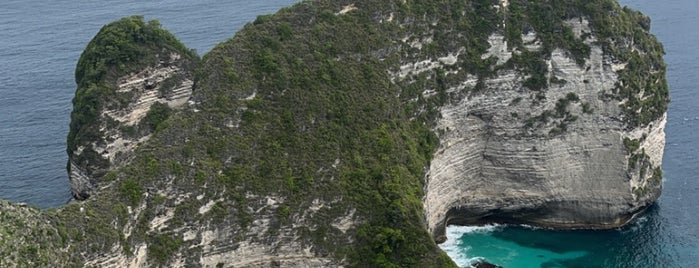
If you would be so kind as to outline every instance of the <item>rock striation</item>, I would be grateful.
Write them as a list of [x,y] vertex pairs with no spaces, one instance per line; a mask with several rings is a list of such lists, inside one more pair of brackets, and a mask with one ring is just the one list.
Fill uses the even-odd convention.
[[[170,110],[185,106],[192,94],[194,61],[190,52],[175,49],[166,42],[152,46],[146,42],[135,44],[140,47],[142,62],[130,62],[130,68],[118,66],[103,66],[87,63],[97,57],[106,57],[103,46],[115,40],[104,40],[115,27],[137,19],[133,17],[104,27],[80,58],[79,66],[84,66],[82,72],[103,72],[90,79],[96,80],[89,83],[78,81],[79,87],[75,101],[88,98],[94,101],[90,110],[92,117],[87,120],[73,120],[69,137],[68,160],[68,170],[73,197],[78,200],[87,199],[108,171],[121,167],[132,158],[131,154],[137,146],[147,141],[156,127],[154,121],[163,119]],[[130,38],[135,39],[149,27],[154,31],[158,30],[158,25],[143,25],[144,29],[129,29]],[[85,108],[77,104],[73,117],[85,114]],[[159,33],[175,40],[169,33]]]
[[[306,1],[256,20],[200,59],[157,24],[133,16],[106,26],[87,46],[75,70],[78,84],[68,139],[69,166],[74,196],[85,200],[46,212],[4,203],[0,227],[20,219],[33,227],[0,242],[0,253],[25,248],[12,256],[11,266],[198,267],[456,267],[439,247],[446,225],[509,222],[557,228],[610,228],[623,225],[658,198],[662,185],[661,167],[668,96],[662,47],[650,33],[648,17],[607,0],[565,1],[418,1],[418,0]],[[31,249],[21,241],[39,241],[40,249]],[[35,239],[44,233],[46,242]]]
[[[536,95],[522,86],[527,76],[516,70],[502,70],[494,77],[484,81],[485,90],[468,94],[440,108],[441,116],[435,129],[440,135],[440,146],[432,161],[428,175],[424,205],[429,229],[437,240],[443,239],[445,226],[451,224],[479,224],[491,222],[517,223],[563,229],[580,228],[606,229],[622,226],[658,198],[662,186],[655,170],[662,165],[666,118],[664,114],[647,125],[631,128],[624,122],[619,100],[601,97],[612,93],[619,84],[618,72],[621,68],[614,57],[605,53],[595,36],[591,35],[584,42],[591,47],[591,52],[584,65],[578,64],[565,50],[555,49],[547,60],[549,82],[554,77],[563,82],[551,84],[543,94]],[[566,25],[580,33],[593,33],[586,18],[576,18],[568,21]],[[483,56],[509,60],[516,51],[497,49]],[[496,34],[489,38],[491,49],[507,46],[502,37]],[[624,140],[643,140],[637,148],[629,149]],[[637,164],[634,154],[639,151],[645,152],[643,166]],[[476,80],[465,80],[462,85],[474,87]],[[564,118],[555,118],[557,110],[566,113]],[[548,111],[553,111],[548,119],[541,117]],[[456,87],[448,89],[449,93],[462,89]],[[566,118],[576,118],[567,122]]]

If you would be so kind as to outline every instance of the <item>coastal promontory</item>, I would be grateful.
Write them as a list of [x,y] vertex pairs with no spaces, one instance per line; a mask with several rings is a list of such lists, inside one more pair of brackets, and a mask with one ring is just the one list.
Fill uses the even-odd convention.
[[86,47],[75,70],[77,87],[68,139],[69,173],[75,202],[46,212],[23,205],[1,203],[0,226],[0,266],[64,267],[456,267],[437,244],[443,241],[446,226],[452,224],[512,223],[564,229],[605,229],[623,226],[658,199],[661,192],[665,118],[669,100],[662,46],[650,33],[650,19],[611,0],[523,1],[519,0],[304,1],[271,15],[262,15],[200,58],[154,21],[131,16],[105,26]]

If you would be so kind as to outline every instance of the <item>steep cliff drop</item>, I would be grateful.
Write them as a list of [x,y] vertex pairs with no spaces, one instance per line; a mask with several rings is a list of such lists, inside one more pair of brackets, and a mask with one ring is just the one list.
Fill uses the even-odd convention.
[[[563,229],[578,228],[605,229],[622,226],[658,198],[661,190],[661,169],[665,137],[667,89],[660,57],[661,47],[655,43],[637,42],[632,35],[609,35],[599,27],[619,27],[619,25],[599,25],[608,20],[590,15],[564,19],[559,34],[570,34],[589,48],[589,53],[581,60],[564,48],[553,48],[543,54],[544,84],[541,90],[533,91],[527,83],[531,76],[519,69],[507,66],[507,62],[523,54],[547,49],[535,27],[521,34],[521,46],[513,45],[499,31],[489,35],[489,51],[481,57],[497,57],[497,75],[480,80],[474,76],[447,90],[450,94],[482,83],[484,90],[470,92],[440,108],[441,116],[435,129],[440,134],[440,146],[432,160],[428,176],[424,203],[429,229],[438,242],[444,240],[444,227],[449,224],[516,223]],[[628,13],[614,15],[643,24],[648,19],[639,14]],[[526,8],[519,2],[501,2],[501,9]],[[647,29],[637,27],[632,34],[652,40]],[[629,78],[630,73],[643,73],[641,77]]]
[[[188,267],[455,267],[438,245],[447,224],[476,224],[486,222],[512,222],[559,228],[609,228],[622,225],[658,198],[661,189],[665,115],[669,99],[661,46],[649,32],[649,19],[610,0],[531,1],[461,0],[331,1],[306,1],[268,16],[261,16],[199,59],[155,23],[134,16],[106,26],[85,49],[76,71],[77,89],[68,143],[74,196],[87,200],[46,212],[2,202],[1,228],[0,252],[16,252],[0,261],[3,266]],[[18,221],[34,226],[23,230]]]
[[130,159],[135,148],[149,139],[160,123],[166,119],[171,111],[186,104],[192,93],[193,75],[198,56],[188,50],[171,34],[161,29],[156,21],[145,23],[141,17],[129,17],[105,26],[89,44],[81,56],[76,71],[76,82],[78,86],[74,100],[74,106],[68,139],[68,170],[73,198],[80,200],[87,199],[108,171],[120,168]]

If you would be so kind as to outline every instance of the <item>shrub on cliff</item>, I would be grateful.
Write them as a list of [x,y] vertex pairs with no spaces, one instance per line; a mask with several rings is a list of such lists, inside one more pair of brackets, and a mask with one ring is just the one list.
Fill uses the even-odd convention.
[[148,66],[156,66],[162,57],[168,57],[172,51],[194,60],[199,58],[193,50],[188,49],[170,33],[162,28],[159,22],[155,20],[147,22],[140,16],[131,16],[104,26],[88,45],[81,55],[76,68],[75,78],[78,86],[73,103],[74,107],[71,117],[70,130],[67,141],[69,155],[73,152],[82,141],[96,140],[100,135],[98,122],[99,112],[105,105],[114,105],[113,102],[117,102],[115,93],[117,78]]
[[[429,267],[453,265],[426,232],[422,204],[425,173],[439,140],[432,130],[439,115],[438,108],[461,93],[446,91],[471,74],[480,80],[475,89],[485,90],[483,78],[497,74],[494,58],[481,58],[488,48],[488,35],[502,29],[515,48],[521,46],[521,35],[527,28],[537,31],[543,43],[543,51],[520,53],[500,68],[517,68],[530,75],[524,86],[540,93],[548,88],[546,59],[555,47],[569,51],[578,64],[583,64],[590,49],[572,34],[563,21],[583,15],[590,18],[596,35],[606,41],[628,38],[630,34],[608,28],[607,23],[631,29],[641,19],[608,0],[581,1],[510,1],[510,13],[497,13],[493,7],[499,3],[491,0],[449,1],[357,1],[346,15],[336,12],[348,7],[337,1],[307,1],[272,16],[262,16],[206,55],[195,82],[196,109],[181,111],[162,124],[169,111],[155,105],[145,120],[151,129],[158,129],[151,139],[134,153],[133,160],[115,176],[118,198],[92,200],[87,204],[101,204],[119,200],[143,210],[130,237],[108,239],[128,249],[139,243],[155,243],[148,256],[164,265],[174,253],[201,255],[201,249],[174,238],[177,231],[223,225],[232,232],[246,232],[258,217],[268,217],[270,229],[266,238],[273,240],[278,230],[288,228],[299,234],[294,240],[309,246],[319,255],[335,258],[357,267]],[[155,22],[144,23],[141,17],[129,17],[104,27],[83,53],[76,71],[77,90],[68,150],[75,150],[79,141],[99,137],[99,126],[92,124],[105,100],[112,96],[116,78],[150,64],[156,64],[163,47],[195,57]],[[664,69],[658,58],[657,42],[644,30],[633,30],[654,53],[651,58],[635,61],[656,63],[654,68],[633,65],[620,74],[623,80],[646,86],[649,72]],[[666,101],[663,85],[651,87],[657,97],[646,104],[632,101],[643,88],[620,86],[618,97],[632,106],[655,107],[634,115],[640,123],[656,117]],[[459,50],[459,64],[408,76],[404,81],[388,75],[399,71],[402,64],[440,57]],[[552,111],[545,111],[537,118],[545,123],[552,118],[575,118],[567,116],[568,103],[580,101],[577,96],[569,95]],[[150,224],[165,208],[175,208],[167,227],[172,236],[161,236]],[[347,216],[352,223],[345,231],[331,225],[331,221]],[[618,50],[617,44],[604,43],[609,55],[635,57]],[[220,198],[210,212],[202,213],[204,198]],[[280,197],[278,208],[252,207],[269,202],[265,197]],[[156,194],[160,190],[187,194],[182,200]],[[111,219],[113,213],[106,204],[95,218]],[[430,39],[418,48],[408,44],[396,45],[406,36],[417,43]],[[330,205],[310,214],[307,209],[317,202]],[[246,235],[223,237],[230,243],[242,242]],[[132,226],[123,215],[115,225]],[[422,92],[433,88],[437,92],[432,98]],[[496,27],[505,19],[510,20],[506,29]],[[610,10],[624,15],[610,16]],[[566,131],[563,123],[556,131]]]

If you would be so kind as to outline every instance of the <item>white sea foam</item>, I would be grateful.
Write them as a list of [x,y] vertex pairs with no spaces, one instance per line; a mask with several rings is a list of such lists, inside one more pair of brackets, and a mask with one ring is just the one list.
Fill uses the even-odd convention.
[[495,231],[500,230],[506,227],[506,225],[492,224],[487,225],[479,226],[449,226],[447,229],[447,238],[450,239],[450,235],[459,237],[464,234],[469,233],[487,233]]
[[528,224],[523,224],[518,226],[526,229],[535,230],[546,230],[547,228],[535,226],[527,225]]
[[634,233],[638,231],[640,229],[644,228],[648,221],[648,216],[644,215],[639,217],[634,220],[628,225],[617,229],[623,233]]
[[469,256],[468,253],[470,246],[463,244],[460,238],[465,234],[480,233],[489,233],[504,228],[504,225],[487,225],[483,226],[449,226],[446,231],[447,240],[443,243],[439,245],[455,263],[460,267],[470,267],[474,262],[485,260],[480,256]]

